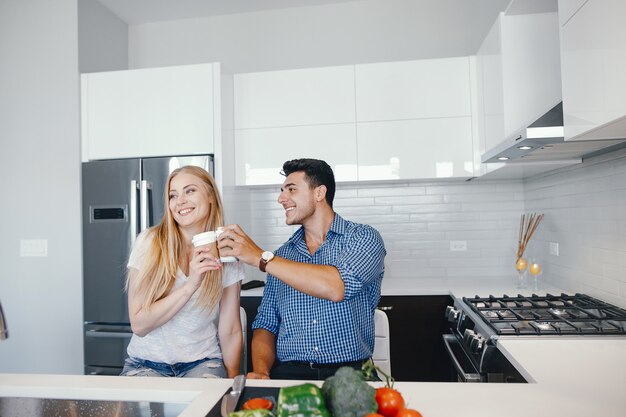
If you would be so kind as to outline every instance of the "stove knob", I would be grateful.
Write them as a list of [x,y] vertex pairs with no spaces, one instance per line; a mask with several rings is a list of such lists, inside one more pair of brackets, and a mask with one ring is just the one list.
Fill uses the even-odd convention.
[[464,331],[463,338],[463,339],[466,345],[469,346],[470,346],[471,341],[476,335],[476,334],[473,330],[467,329]]
[[457,310],[452,306],[447,306],[446,311],[446,316],[448,320],[448,321],[453,323],[457,320],[459,315],[459,311]]
[[483,337],[479,335],[475,335],[471,340],[470,345],[470,350],[474,353],[480,353],[484,345],[484,339]]

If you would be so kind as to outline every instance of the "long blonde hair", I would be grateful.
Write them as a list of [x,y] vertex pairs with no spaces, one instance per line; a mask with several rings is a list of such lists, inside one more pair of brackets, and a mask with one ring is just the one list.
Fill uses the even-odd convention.
[[[173,171],[168,177],[165,190],[164,199],[165,208],[163,217],[160,223],[149,230],[150,246],[138,269],[137,282],[139,292],[145,296],[141,308],[150,308],[150,305],[167,295],[173,286],[183,254],[182,250],[183,246],[180,230],[169,209],[169,192],[172,179],[180,173],[187,173],[193,175],[201,180],[202,187],[207,194],[210,206],[205,231],[214,230],[223,225],[224,219],[222,202],[214,179],[206,170],[195,166],[184,166]],[[222,293],[222,269],[207,272],[200,289],[201,291],[197,304],[212,311],[219,301]]]

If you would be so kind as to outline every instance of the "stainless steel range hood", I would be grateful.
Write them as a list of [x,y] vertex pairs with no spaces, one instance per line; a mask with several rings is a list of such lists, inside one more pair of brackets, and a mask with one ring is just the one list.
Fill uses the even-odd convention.
[[568,161],[572,163],[582,162],[583,158],[613,150],[626,145],[626,139],[588,140],[565,141],[564,136],[562,103],[559,103],[529,126],[482,156],[481,163],[513,163],[517,164],[529,162],[553,162]]

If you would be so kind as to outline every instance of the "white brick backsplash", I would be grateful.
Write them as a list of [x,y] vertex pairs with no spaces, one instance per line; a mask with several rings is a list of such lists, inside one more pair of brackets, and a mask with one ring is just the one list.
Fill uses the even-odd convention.
[[361,188],[357,190],[357,195],[360,197],[371,197],[392,196],[415,195],[426,195],[426,187],[410,187],[406,184],[405,186],[399,187],[371,188]]
[[428,196],[424,195],[420,195],[416,196],[411,194],[394,197],[375,197],[376,204],[402,205],[423,204],[436,204],[444,202],[443,196],[439,195]]
[[[626,229],[623,225],[626,212],[626,148],[586,160],[582,163],[525,180],[524,185],[526,211],[545,212],[546,216],[540,227],[541,231],[534,238],[536,245],[529,249],[529,255],[535,255],[544,261],[543,279],[561,287],[583,292],[626,308],[626,295],[623,290],[626,279]],[[559,242],[559,256],[549,255],[548,242]]]
[[[461,204],[425,204],[423,205],[403,205],[393,206],[393,213],[431,213],[454,212],[461,212]],[[413,214],[411,217],[412,222],[414,217]]]

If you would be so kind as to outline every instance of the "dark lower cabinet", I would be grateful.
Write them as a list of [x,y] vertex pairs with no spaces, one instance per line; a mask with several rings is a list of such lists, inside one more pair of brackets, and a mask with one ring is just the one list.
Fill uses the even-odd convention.
[[447,295],[415,295],[411,296],[382,296],[378,307],[387,314],[389,320],[391,364],[392,376],[399,381],[413,381],[446,382],[452,381],[451,374],[452,364],[446,352],[441,335],[449,332],[449,326],[445,314],[446,307],[453,304],[453,298]]
[[[449,332],[449,327],[445,315],[446,306],[453,304],[453,299],[447,295],[415,295],[411,296],[382,296],[378,306],[388,315],[390,331],[390,344],[392,376],[399,381],[418,381],[441,382],[451,381],[451,373],[452,365],[443,345],[442,335]],[[249,297],[241,296],[241,306],[245,309],[247,316],[247,368],[249,372],[252,368],[250,348],[251,348],[252,331],[251,326],[256,314],[261,300],[260,296]]]

